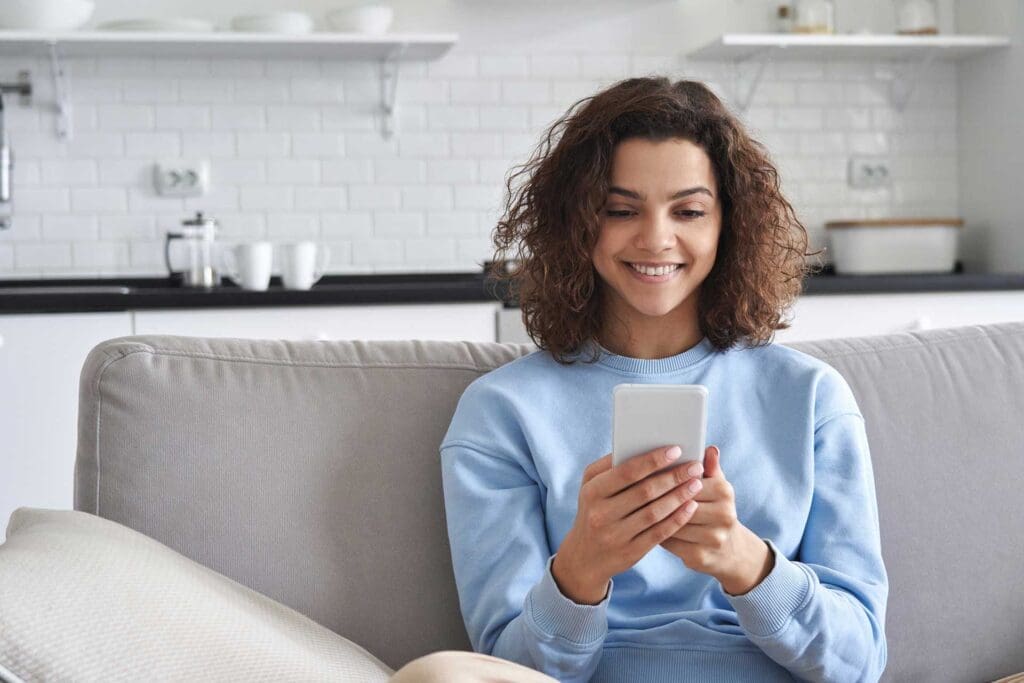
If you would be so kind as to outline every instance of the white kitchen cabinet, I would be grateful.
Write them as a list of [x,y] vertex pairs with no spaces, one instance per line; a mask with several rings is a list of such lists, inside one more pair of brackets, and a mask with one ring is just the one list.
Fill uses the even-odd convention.
[[[781,343],[829,338],[880,335],[894,332],[1024,320],[1024,291],[997,291],[885,294],[826,295],[804,295],[797,300],[791,312],[791,328],[776,332],[774,341]],[[531,343],[522,324],[520,310],[515,308],[499,311],[497,323],[499,342]]]
[[73,504],[73,478],[77,441],[77,411],[80,373],[88,352],[102,340],[131,334],[131,315],[127,312],[105,313],[0,315],[0,539],[5,538],[7,521],[15,508],[25,506],[71,510]]
[[305,340],[349,339],[370,340],[401,340],[405,339],[442,340],[496,341],[494,312],[501,306],[495,302],[465,303],[351,306],[323,306],[154,310],[139,310],[134,313],[134,334],[163,334],[196,336]]
[[983,291],[898,294],[806,295],[799,298],[792,311],[793,318],[790,329],[776,331],[775,342],[784,342],[831,338],[888,334],[894,332],[1024,320],[1024,291]]

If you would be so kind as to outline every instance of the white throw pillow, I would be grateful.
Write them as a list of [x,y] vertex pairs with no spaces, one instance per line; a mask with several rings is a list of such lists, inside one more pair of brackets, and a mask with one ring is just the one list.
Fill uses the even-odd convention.
[[21,507],[11,515],[5,544],[0,545],[0,680],[26,681],[87,680],[122,681],[190,680],[384,682],[395,672],[362,648],[294,610],[197,563],[153,539],[120,524],[85,512]]

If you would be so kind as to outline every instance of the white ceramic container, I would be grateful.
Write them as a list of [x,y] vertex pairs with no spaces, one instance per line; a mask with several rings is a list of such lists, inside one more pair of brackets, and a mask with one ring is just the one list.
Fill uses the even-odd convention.
[[953,272],[958,255],[959,237],[963,223],[962,219],[942,219],[923,218],[917,219],[864,220],[856,221],[832,221],[825,224],[828,246],[836,274],[918,273],[927,272]]

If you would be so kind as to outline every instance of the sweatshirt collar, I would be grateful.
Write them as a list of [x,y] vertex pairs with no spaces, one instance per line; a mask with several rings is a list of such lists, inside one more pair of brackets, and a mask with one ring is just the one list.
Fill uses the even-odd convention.
[[595,340],[590,342],[598,347],[599,353],[598,363],[605,366],[629,373],[641,375],[654,375],[675,372],[692,366],[704,359],[716,350],[711,341],[705,336],[696,345],[678,354],[664,358],[652,359],[641,359],[616,354],[606,349]]

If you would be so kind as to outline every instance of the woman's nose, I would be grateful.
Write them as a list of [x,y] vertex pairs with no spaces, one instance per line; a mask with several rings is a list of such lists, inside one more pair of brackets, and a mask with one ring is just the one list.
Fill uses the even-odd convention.
[[635,247],[656,253],[673,247],[676,240],[675,227],[669,217],[652,213],[640,221],[639,231],[635,237],[634,242]]

